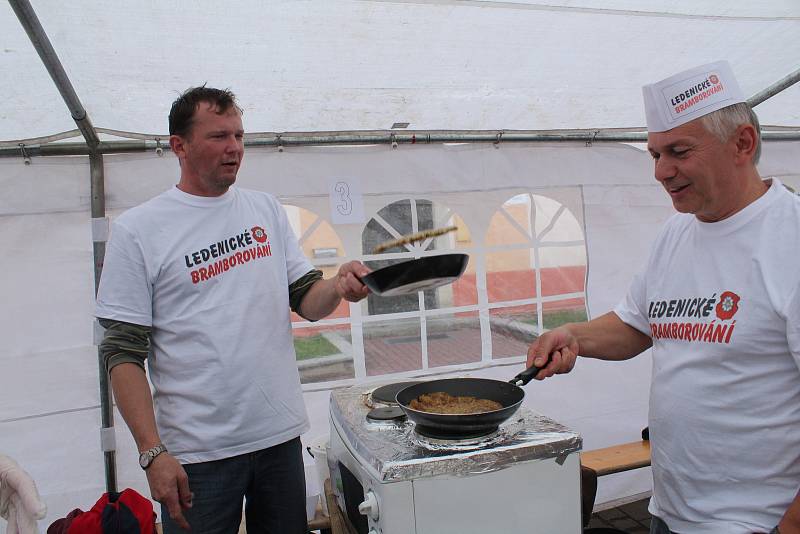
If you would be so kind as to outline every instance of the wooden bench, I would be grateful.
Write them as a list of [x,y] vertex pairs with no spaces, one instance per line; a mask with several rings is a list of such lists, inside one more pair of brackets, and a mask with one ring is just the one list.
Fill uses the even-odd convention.
[[648,466],[650,465],[650,442],[643,440],[584,452],[580,453],[581,466],[590,469],[598,476],[608,475]]
[[584,452],[580,452],[581,468],[581,498],[582,518],[584,527],[588,525],[593,511],[597,490],[597,478],[601,476],[632,470],[650,465],[650,444],[648,440],[642,440]]

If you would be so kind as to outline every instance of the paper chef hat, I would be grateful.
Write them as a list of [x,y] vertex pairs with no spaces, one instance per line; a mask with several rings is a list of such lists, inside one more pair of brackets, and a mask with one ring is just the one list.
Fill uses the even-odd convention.
[[719,61],[690,69],[653,84],[644,85],[643,92],[648,132],[661,132],[666,131],[727,106],[746,101],[727,61]]

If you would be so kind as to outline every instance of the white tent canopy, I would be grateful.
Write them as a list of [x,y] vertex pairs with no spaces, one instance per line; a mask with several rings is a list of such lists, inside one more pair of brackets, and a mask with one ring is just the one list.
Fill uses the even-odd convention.
[[[94,126],[118,132],[117,137],[166,139],[168,107],[180,91],[197,84],[231,88],[240,97],[247,132],[330,132],[388,130],[395,122],[410,122],[408,130],[509,130],[642,129],[641,87],[682,69],[720,59],[729,60],[746,95],[755,94],[800,68],[800,5],[795,2],[632,1],[373,1],[167,2],[60,2],[32,0],[35,11]],[[510,310],[524,309],[541,333],[552,303],[578,303],[590,318],[611,310],[646,257],[653,235],[673,209],[653,177],[649,155],[639,147],[616,143],[505,143],[356,146],[249,147],[239,176],[240,186],[272,192],[282,200],[312,261],[324,269],[347,259],[374,260],[365,247],[368,221],[386,216],[386,206],[430,205],[432,221],[456,220],[468,232],[445,243],[472,256],[466,278],[475,282],[459,297],[457,288],[430,305],[425,299],[401,313],[377,311],[364,304],[348,306],[344,315],[312,326],[340,342],[338,358],[350,367],[331,376],[302,375],[312,429],[303,441],[327,433],[327,402],[331,388],[433,374],[483,376],[508,379],[521,368],[525,353],[516,345],[506,350],[496,328]],[[92,221],[89,157],[34,157],[27,165],[18,144],[42,146],[57,133],[75,130],[75,122],[10,5],[0,5],[0,86],[6,102],[0,113],[1,248],[7,256],[2,282],[5,350],[0,357],[0,452],[16,458],[33,476],[50,509],[45,525],[76,507],[89,508],[105,489],[93,324],[93,266]],[[572,374],[527,386],[526,405],[579,431],[587,449],[635,440],[647,421],[651,357],[647,354],[619,364],[583,360]],[[105,205],[111,218],[175,184],[178,162],[150,151],[104,156]],[[786,89],[755,108],[767,131],[787,130],[795,140],[766,142],[759,171],[798,189],[800,179],[800,83]],[[419,341],[420,365],[380,373],[370,341],[384,324],[400,325]],[[495,284],[504,263],[521,255],[539,272],[550,268],[559,289],[511,293]],[[129,432],[116,413],[117,485],[148,493]],[[475,333],[469,356],[443,364],[431,333],[440,319]],[[337,224],[328,197],[332,180],[347,180],[363,194],[364,221]],[[601,480],[599,503],[649,491],[649,469]],[[515,224],[522,238],[497,238]],[[311,325],[299,322],[293,326],[299,338]]]
[[[396,122],[409,122],[412,129],[541,129],[642,127],[641,86],[693,66],[721,59],[730,60],[745,95],[752,95],[800,67],[799,16],[796,2],[660,2],[612,1],[595,2],[387,1],[343,1],[241,2],[232,7],[210,2],[41,2],[32,3],[95,127],[164,135],[169,106],[178,92],[199,83],[232,88],[241,99],[248,131],[324,131],[388,129]],[[0,122],[0,141],[44,136],[76,127],[25,33],[8,5],[0,5],[1,64],[4,72],[0,87],[5,99]],[[800,85],[759,106],[761,123],[800,126]]]

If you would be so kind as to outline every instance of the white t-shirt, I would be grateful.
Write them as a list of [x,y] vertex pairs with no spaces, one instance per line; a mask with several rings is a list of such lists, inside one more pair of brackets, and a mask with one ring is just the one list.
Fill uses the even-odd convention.
[[293,439],[309,429],[295,358],[290,321],[288,285],[314,268],[302,254],[281,204],[269,194],[232,187],[221,197],[197,197],[174,188],[123,214],[113,224],[97,299],[96,316],[152,327],[152,348],[148,361],[160,436],[170,452],[184,464],[216,460],[266,448]]
[[653,367],[649,421],[654,487],[649,511],[667,522],[672,532],[728,534],[767,532],[777,524],[800,487],[800,200],[775,179],[767,192],[734,216],[719,222],[705,224],[689,214],[677,214],[669,220],[657,240],[644,273],[636,277],[627,296],[614,311],[624,322],[653,338]]

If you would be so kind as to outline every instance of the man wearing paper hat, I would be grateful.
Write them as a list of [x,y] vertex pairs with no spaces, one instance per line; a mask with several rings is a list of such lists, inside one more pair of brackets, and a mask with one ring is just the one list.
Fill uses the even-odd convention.
[[777,179],[762,180],[756,168],[760,151],[759,125],[726,61],[693,68],[643,88],[649,149],[654,161],[656,180],[663,186],[677,211],[657,237],[644,271],[635,278],[626,296],[613,311],[585,323],[568,324],[544,334],[528,348],[528,365],[544,366],[537,379],[571,371],[579,356],[624,361],[652,347],[653,362],[649,422],[654,489],[650,505],[653,533],[743,534],[757,532],[800,533],[800,322],[800,272],[797,255],[800,250],[800,198],[787,191]]

